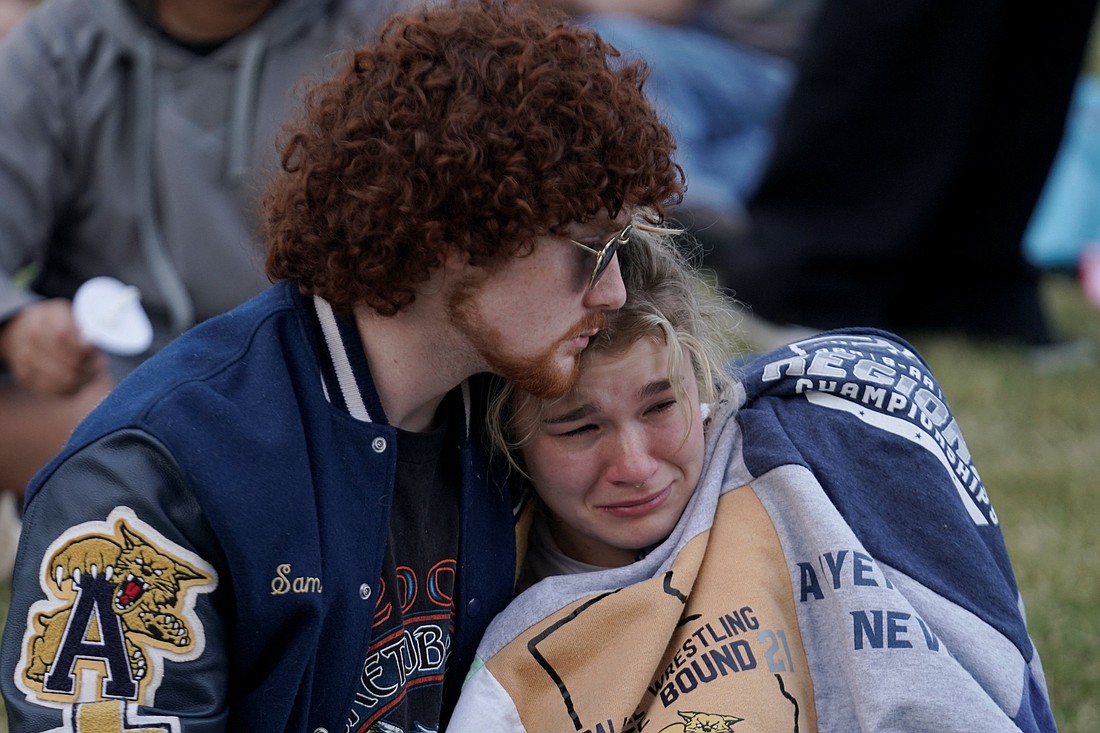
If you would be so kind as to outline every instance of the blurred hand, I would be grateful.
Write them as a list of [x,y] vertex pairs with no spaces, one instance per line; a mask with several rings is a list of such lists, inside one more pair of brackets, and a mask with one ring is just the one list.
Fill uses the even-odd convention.
[[0,360],[7,364],[16,383],[28,390],[42,394],[71,395],[107,371],[107,360],[101,352],[83,339],[74,318],[70,301],[58,298],[32,304],[24,308],[0,329]]

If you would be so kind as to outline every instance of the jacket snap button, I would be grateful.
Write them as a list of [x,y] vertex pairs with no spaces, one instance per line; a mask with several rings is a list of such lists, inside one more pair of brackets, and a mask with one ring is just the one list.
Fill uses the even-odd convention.
[[475,598],[469,601],[467,605],[467,611],[469,616],[475,617],[479,614],[480,610],[480,603],[479,599]]
[[387,442],[384,438],[380,437],[376,437],[372,442],[372,446],[373,450],[377,453],[381,453],[385,451],[387,447]]
[[360,586],[359,593],[362,600],[368,600],[371,596],[371,588],[369,584],[365,583]]
[[313,733],[328,733],[327,729],[323,727],[319,727],[315,729],[314,729]]

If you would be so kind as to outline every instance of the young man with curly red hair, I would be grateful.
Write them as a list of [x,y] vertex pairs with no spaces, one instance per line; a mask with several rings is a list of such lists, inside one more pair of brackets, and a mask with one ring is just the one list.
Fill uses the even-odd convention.
[[644,69],[624,62],[600,38],[530,6],[497,0],[423,9],[391,20],[374,44],[353,53],[345,69],[309,93],[303,118],[286,129],[283,169],[264,196],[269,275],[279,283],[248,303],[189,331],[127,378],[77,430],[64,450],[31,484],[2,658],[2,687],[13,732],[48,730],[297,731],[435,730],[443,727],[484,626],[512,596],[515,561],[512,502],[482,438],[484,373],[499,374],[544,397],[565,393],[574,378],[579,354],[626,297],[615,250],[651,244],[629,241],[631,225],[657,222],[682,192],[682,174],[671,161],[672,140],[643,96]]

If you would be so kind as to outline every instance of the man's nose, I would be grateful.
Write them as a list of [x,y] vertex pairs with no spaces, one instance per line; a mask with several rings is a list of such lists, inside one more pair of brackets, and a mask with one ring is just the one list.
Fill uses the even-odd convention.
[[621,271],[617,254],[616,254],[594,287],[588,289],[585,296],[584,303],[588,308],[603,310],[616,310],[622,307],[626,300],[626,290]]

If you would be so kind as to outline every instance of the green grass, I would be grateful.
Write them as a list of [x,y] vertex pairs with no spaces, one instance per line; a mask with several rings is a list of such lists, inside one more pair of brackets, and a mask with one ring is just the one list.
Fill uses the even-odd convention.
[[[1100,532],[1095,528],[1100,511],[1100,359],[1090,365],[1039,365],[1023,350],[947,337],[913,339],[944,387],[998,513],[1028,611],[1030,630],[1044,662],[1056,718],[1062,733],[1096,733],[1100,728]],[[1065,336],[1089,340],[1100,358],[1100,311],[1085,302],[1076,283],[1067,277],[1049,276],[1046,289],[1054,321]],[[9,589],[0,585],[0,620],[6,615]],[[0,708],[0,733],[8,731]]]

